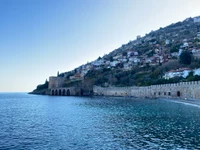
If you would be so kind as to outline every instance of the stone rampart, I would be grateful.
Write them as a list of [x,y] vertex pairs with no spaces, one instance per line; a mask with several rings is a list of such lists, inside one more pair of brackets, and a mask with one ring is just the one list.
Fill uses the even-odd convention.
[[49,86],[48,87],[49,89],[62,87],[65,79],[64,77],[55,77],[51,76],[53,77],[49,77]]
[[140,97],[159,98],[181,98],[196,99],[200,99],[200,81],[194,81],[190,82],[185,82],[170,84],[155,85],[142,87],[110,87],[106,88],[95,86],[94,85],[93,92],[94,90],[94,95],[116,96],[125,96]]
[[93,89],[94,95],[100,95],[104,96],[102,95],[109,96],[130,96],[131,94],[131,88],[129,87],[109,87],[105,88],[97,86],[94,86]]

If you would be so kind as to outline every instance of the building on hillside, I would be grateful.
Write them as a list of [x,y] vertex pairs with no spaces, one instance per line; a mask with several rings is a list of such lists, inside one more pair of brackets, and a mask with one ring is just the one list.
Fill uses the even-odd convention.
[[122,54],[119,54],[115,56],[112,58],[115,60],[117,60],[123,57]]
[[194,23],[200,22],[200,16],[196,17],[194,17]]
[[129,60],[129,62],[134,63],[139,63],[141,60],[139,58],[135,57],[130,57]]
[[82,77],[80,73],[75,74],[74,76],[70,76],[69,79],[72,80],[82,80]]
[[141,39],[141,35],[138,35],[136,38],[138,39],[136,40]]
[[170,44],[170,40],[166,39],[165,42],[166,45]]
[[166,75],[162,76],[165,78],[163,79],[168,79],[176,77],[181,77],[186,78],[192,70],[189,68],[181,68],[177,70],[172,70],[164,74]]
[[197,50],[193,51],[193,57],[196,59],[200,59],[200,50]]
[[196,69],[193,70],[194,74],[192,75],[200,75],[200,68]]
[[121,62],[117,61],[112,61],[114,62],[110,62],[110,66],[112,67],[116,67],[118,63],[119,64]]
[[124,63],[123,67],[125,71],[126,70],[130,70],[131,68],[131,67],[128,63]]
[[197,32],[197,38],[200,38],[200,32]]

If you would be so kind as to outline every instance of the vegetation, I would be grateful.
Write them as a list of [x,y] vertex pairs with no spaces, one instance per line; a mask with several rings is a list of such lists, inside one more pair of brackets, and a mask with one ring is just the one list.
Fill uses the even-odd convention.
[[186,64],[187,65],[191,64],[192,58],[191,54],[189,53],[191,52],[185,51],[184,51],[180,54],[179,59],[180,63],[182,64]]
[[[179,68],[186,67],[188,66],[186,64],[182,64],[176,60],[173,60],[168,62],[163,65],[154,67],[147,65],[143,67],[134,66],[132,69],[127,71],[123,71],[122,69],[111,69],[105,68],[97,70],[91,70],[87,73],[85,77],[85,81],[90,81],[92,85],[96,85],[105,87],[106,86],[116,86],[120,87],[129,86],[145,86],[161,84],[174,83],[189,81],[191,81],[200,80],[200,76],[194,76],[190,73],[191,74],[187,77],[189,78],[177,77],[169,79],[168,80],[163,78],[164,73],[173,69],[175,70]],[[200,65],[200,63],[195,62],[198,63],[195,65]]]
[[48,83],[49,83],[46,79],[45,83],[37,86],[36,90],[39,90],[48,89]]

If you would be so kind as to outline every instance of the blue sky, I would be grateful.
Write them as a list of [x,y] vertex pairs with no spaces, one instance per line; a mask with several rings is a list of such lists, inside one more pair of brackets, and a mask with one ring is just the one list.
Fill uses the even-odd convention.
[[135,39],[137,35],[144,35],[152,30],[156,30],[169,24],[184,20],[186,18],[200,15],[200,9],[198,8],[200,4],[200,0],[123,0],[0,0],[0,76],[0,92],[26,92],[31,91],[39,84],[44,82],[50,76],[56,75],[57,71],[62,72],[69,71],[76,67],[86,63],[106,54],[128,42]]

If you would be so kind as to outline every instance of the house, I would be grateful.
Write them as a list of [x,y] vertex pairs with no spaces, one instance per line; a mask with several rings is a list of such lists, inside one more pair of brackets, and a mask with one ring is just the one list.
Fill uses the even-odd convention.
[[140,59],[136,57],[130,57],[129,60],[129,62],[133,63],[132,62],[136,63],[140,62]]
[[115,56],[112,58],[115,60],[122,58],[122,54],[119,54]]
[[137,40],[142,38],[141,37],[139,34],[136,38]]
[[98,66],[104,65],[104,59],[99,59],[94,61],[93,60],[92,65],[97,67]]
[[122,66],[124,66],[124,70],[130,70],[131,68],[131,66],[127,63],[126,63]]
[[196,59],[200,59],[200,50],[197,50],[193,52],[193,57]]
[[107,65],[110,65],[110,61],[105,61],[106,66]]
[[165,78],[163,79],[168,79],[176,77],[181,77],[186,78],[192,70],[189,68],[181,68],[177,70],[172,70],[164,74],[166,75],[162,76]]
[[70,76],[69,79],[72,80],[82,80],[82,77],[80,73],[75,74],[74,76]]
[[200,68],[192,70],[194,71],[194,74],[192,75],[200,75]]
[[152,62],[152,58],[146,58],[144,62],[147,63],[151,63]]
[[190,45],[186,42],[184,42],[182,46],[179,47],[181,48],[185,48],[189,46]]
[[196,17],[194,19],[194,23],[200,22],[200,16]]
[[170,40],[166,39],[165,42],[166,45],[170,44]]
[[198,32],[197,35],[198,38],[200,38],[200,32]]
[[187,43],[187,39],[183,39],[184,44],[186,41]]
[[114,62],[110,62],[110,66],[112,67],[116,67],[118,63],[119,64],[121,62],[117,61],[112,61]]
[[134,51],[128,51],[127,53],[127,57],[129,57],[134,55],[133,52]]
[[135,56],[138,56],[140,54],[136,51],[133,52]]
[[179,53],[178,52],[175,52],[171,53],[171,56],[174,57],[178,57],[179,55]]

